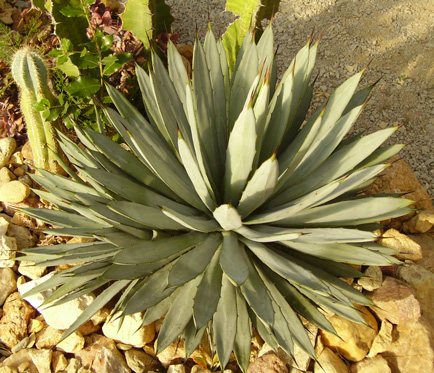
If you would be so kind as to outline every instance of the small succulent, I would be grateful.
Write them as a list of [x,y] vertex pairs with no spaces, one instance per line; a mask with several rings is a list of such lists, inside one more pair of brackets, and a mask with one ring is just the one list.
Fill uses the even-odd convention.
[[112,314],[126,315],[144,311],[143,326],[165,316],[158,336],[157,354],[178,337],[184,338],[186,356],[190,355],[207,332],[222,367],[226,365],[232,350],[244,372],[249,362],[253,326],[273,349],[280,347],[292,355],[296,344],[313,358],[315,353],[302,322],[308,321],[331,333],[336,332],[321,310],[326,309],[356,322],[365,322],[355,304],[372,305],[366,297],[338,277],[359,277],[361,273],[350,265],[387,265],[398,262],[393,256],[394,251],[376,243],[377,236],[372,231],[380,221],[408,213],[411,201],[392,195],[367,196],[361,192],[388,164],[382,164],[401,149],[401,145],[379,147],[398,128],[389,128],[364,136],[345,137],[366,103],[372,87],[355,92],[363,71],[348,79],[317,109],[305,119],[310,108],[313,89],[311,79],[318,43],[309,42],[301,49],[277,85],[272,29],[268,27],[256,45],[252,32],[246,35],[231,76],[222,43],[208,30],[203,44],[197,40],[194,47],[193,70],[190,77],[175,46],[168,42],[168,71],[155,53],[149,73],[138,67],[136,71],[149,121],[115,89],[106,87],[118,111],[106,107],[105,114],[129,147],[130,151],[91,129],[76,129],[85,150],[62,135],[62,147],[79,176],[69,169],[70,178],[43,171],[32,177],[47,190],[35,192],[54,205],[56,209],[26,209],[27,214],[53,224],[52,234],[96,238],[94,242],[59,245],[26,249],[24,258],[41,266],[77,264],[53,276],[30,293],[58,287],[45,303],[66,301],[98,289],[101,293],[65,333],[66,337],[112,299],[117,300]]

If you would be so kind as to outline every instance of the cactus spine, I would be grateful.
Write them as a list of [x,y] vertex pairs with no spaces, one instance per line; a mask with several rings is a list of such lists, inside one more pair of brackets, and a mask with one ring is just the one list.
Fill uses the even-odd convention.
[[48,69],[42,57],[32,49],[25,47],[16,52],[12,60],[11,69],[12,75],[20,90],[20,107],[25,119],[29,141],[32,149],[35,167],[40,168],[57,173],[65,173],[56,160],[56,156],[64,157],[57,140],[56,128],[59,128],[58,123],[49,122],[44,119],[41,112],[34,109],[31,105],[43,99],[47,99],[51,105],[56,104],[57,99],[50,90]]

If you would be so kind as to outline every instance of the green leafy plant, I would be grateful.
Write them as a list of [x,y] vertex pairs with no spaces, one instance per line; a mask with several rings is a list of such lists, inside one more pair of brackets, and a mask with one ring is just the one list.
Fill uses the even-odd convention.
[[29,141],[32,149],[35,167],[54,172],[64,172],[63,168],[59,166],[58,159],[62,157],[63,153],[60,148],[58,143],[56,131],[61,126],[50,118],[50,113],[43,112],[36,106],[41,105],[52,106],[57,100],[51,91],[48,69],[42,57],[37,53],[28,47],[24,47],[15,53],[12,61],[11,68],[12,75],[20,90],[20,107],[25,119]]
[[223,44],[225,48],[228,60],[229,69],[232,73],[240,49],[246,34],[254,27],[258,36],[263,32],[262,21],[266,19],[271,20],[274,15],[278,10],[280,0],[227,0],[225,10],[233,13],[237,18],[227,29],[223,36]]
[[160,352],[179,336],[183,338],[187,357],[191,354],[207,331],[222,368],[226,365],[232,350],[244,372],[249,362],[252,326],[275,351],[280,346],[290,354],[294,354],[294,342],[314,359],[315,353],[300,317],[335,335],[335,329],[320,310],[324,308],[359,323],[365,322],[355,304],[372,305],[369,299],[338,277],[363,275],[349,265],[387,265],[400,262],[393,257],[394,250],[376,244],[377,236],[370,231],[380,221],[408,213],[411,201],[393,196],[368,196],[361,193],[388,164],[381,164],[402,149],[401,145],[379,147],[398,128],[388,128],[369,135],[344,138],[365,105],[372,87],[355,92],[363,71],[348,79],[305,121],[313,91],[311,79],[318,44],[310,41],[300,50],[277,86],[273,80],[274,58],[272,29],[268,27],[256,45],[252,32],[248,33],[238,55],[233,75],[229,71],[224,47],[209,30],[203,43],[195,42],[192,75],[188,76],[181,57],[172,43],[168,42],[168,71],[155,53],[149,73],[138,67],[136,72],[149,118],[149,122],[114,87],[106,86],[118,112],[106,107],[105,114],[129,146],[130,152],[94,130],[76,128],[85,150],[62,135],[62,147],[79,172],[80,177],[70,170],[71,179],[43,171],[32,177],[47,190],[35,191],[57,209],[24,209],[27,214],[53,224],[52,234],[96,238],[96,242],[58,245],[26,249],[24,259],[42,266],[77,264],[37,286],[24,296],[57,287],[45,303],[62,303],[99,288],[101,293],[64,334],[65,338],[111,300],[117,300],[112,315],[120,311],[123,316],[144,311],[143,326],[165,316],[158,336],[156,351]]

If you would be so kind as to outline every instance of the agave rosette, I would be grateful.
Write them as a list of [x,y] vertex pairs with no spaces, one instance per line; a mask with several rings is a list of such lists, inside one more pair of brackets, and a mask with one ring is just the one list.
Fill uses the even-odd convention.
[[253,325],[264,340],[274,349],[280,347],[290,354],[294,354],[294,342],[313,358],[315,353],[300,316],[324,330],[336,333],[320,309],[327,309],[356,322],[365,322],[354,304],[371,305],[370,300],[338,277],[357,277],[362,274],[349,265],[387,265],[397,262],[391,249],[378,245],[372,230],[378,222],[408,213],[411,201],[390,195],[369,196],[359,193],[388,165],[382,164],[401,149],[401,145],[379,147],[398,128],[389,128],[367,135],[344,138],[365,105],[372,87],[355,92],[363,71],[348,79],[305,121],[313,93],[311,78],[317,47],[311,40],[298,53],[277,86],[272,30],[269,26],[257,44],[250,32],[244,40],[233,72],[229,70],[224,48],[209,30],[203,43],[195,42],[192,73],[189,77],[176,47],[168,43],[168,71],[154,53],[149,74],[138,66],[136,71],[149,121],[113,87],[106,87],[118,111],[106,107],[104,113],[131,149],[126,150],[105,136],[89,129],[76,129],[85,150],[62,135],[62,148],[78,171],[79,177],[69,169],[70,178],[42,171],[32,177],[47,190],[35,192],[54,205],[56,209],[26,209],[26,213],[54,225],[52,234],[97,238],[94,242],[58,245],[28,249],[24,258],[41,266],[81,263],[55,275],[27,294],[58,287],[46,301],[61,303],[97,289],[102,291],[64,335],[68,335],[114,298],[117,302],[113,312],[126,315],[144,311],[143,326],[165,316],[157,339],[157,354],[178,337],[184,338],[186,356],[192,354],[206,330],[223,368],[233,350],[243,371],[248,366]]

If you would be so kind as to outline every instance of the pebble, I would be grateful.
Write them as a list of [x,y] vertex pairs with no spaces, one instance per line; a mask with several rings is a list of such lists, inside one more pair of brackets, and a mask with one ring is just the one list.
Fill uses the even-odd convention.
[[24,201],[30,194],[31,190],[28,184],[14,180],[16,181],[11,181],[0,186],[0,201],[4,202],[13,203],[18,203]]
[[8,137],[10,138],[4,138],[0,139],[0,168],[5,166],[9,161],[12,155],[15,150],[17,145],[15,140],[16,139]]
[[14,180],[16,180],[16,176],[6,167],[4,167],[0,169],[0,186]]

